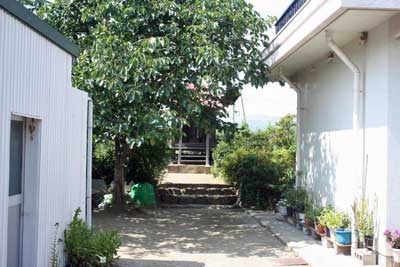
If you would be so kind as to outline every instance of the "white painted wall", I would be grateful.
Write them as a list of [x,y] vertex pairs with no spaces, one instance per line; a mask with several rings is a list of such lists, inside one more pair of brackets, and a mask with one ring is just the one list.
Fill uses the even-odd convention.
[[32,259],[28,266],[49,266],[50,248],[53,237],[55,222],[60,223],[59,235],[62,236],[64,228],[70,221],[74,211],[77,207],[81,207],[84,215],[85,210],[86,133],[87,111],[87,94],[83,92],[72,88],[71,81],[72,57],[64,51],[0,8],[0,160],[0,267],[6,267],[7,222],[8,202],[9,140],[11,113],[16,113],[22,116],[38,118],[40,121],[39,181],[38,217],[39,223],[37,244],[31,245],[39,248],[36,256],[36,260]]
[[[365,102],[365,111],[366,191],[372,205],[376,205],[377,218],[376,235],[379,239],[380,251],[383,252],[383,239],[382,234],[386,227],[399,228],[400,216],[398,211],[400,207],[400,196],[398,192],[400,185],[400,109],[399,101],[400,97],[400,42],[392,37],[400,31],[400,16],[396,16],[370,31],[367,45],[361,46],[357,39],[342,48],[358,66],[364,74]],[[333,204],[339,210],[350,211],[350,206],[360,190],[361,181],[355,178],[354,163],[354,147],[352,128],[353,76],[351,72],[336,56],[331,64],[326,60],[321,61],[312,66],[310,66],[292,77],[305,92],[304,98],[305,108],[303,119],[303,162],[301,163],[304,173],[301,183],[311,191],[317,203],[321,205]]]

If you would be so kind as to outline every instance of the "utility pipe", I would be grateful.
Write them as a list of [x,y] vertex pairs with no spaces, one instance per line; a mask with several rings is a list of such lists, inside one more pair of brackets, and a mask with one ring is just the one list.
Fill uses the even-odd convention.
[[288,84],[297,94],[297,105],[296,126],[296,179],[295,184],[296,188],[301,186],[300,185],[300,180],[298,176],[302,173],[302,169],[301,166],[303,158],[302,155],[302,151],[301,147],[302,141],[302,112],[303,108],[302,103],[302,90],[297,86],[286,76],[282,73],[280,75],[282,80]]
[[92,147],[93,125],[93,103],[91,98],[88,99],[87,114],[87,141],[86,164],[86,222],[89,228],[91,228],[92,224]]
[[[356,146],[354,159],[356,164],[355,172],[356,178],[358,177],[360,184],[360,196],[362,199],[365,195],[364,174],[364,140],[364,134],[359,135],[361,113],[364,108],[360,109],[361,103],[363,106],[363,101],[361,101],[363,93],[360,68],[343,52],[335,42],[330,32],[326,32],[326,37],[327,43],[329,47],[343,62],[354,74],[353,87],[353,113],[352,115],[353,125],[354,143]],[[352,231],[352,253],[357,247],[357,238],[354,231]],[[352,225],[354,230],[354,213]],[[360,156],[362,157],[360,161]]]
[[[364,108],[360,106],[363,105],[362,97],[364,92],[363,91],[361,77],[361,72],[358,66],[354,63],[351,60],[339,47],[335,42],[331,34],[327,31],[327,41],[328,45],[332,50],[345,64],[354,74],[353,87],[353,111],[352,118],[354,137],[354,144],[356,144],[356,153],[355,159],[357,163],[356,168],[356,174],[359,178],[360,184],[360,195],[362,198],[365,194],[364,181],[363,177],[364,169],[363,164],[364,154],[364,150],[361,144],[364,144],[364,135],[359,134],[361,128],[365,128],[361,124],[360,118],[362,117],[361,113]],[[362,157],[360,161],[360,156]]]

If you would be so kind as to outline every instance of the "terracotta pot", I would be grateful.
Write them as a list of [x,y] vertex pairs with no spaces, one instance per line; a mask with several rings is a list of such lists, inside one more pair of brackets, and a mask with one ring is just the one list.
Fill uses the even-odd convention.
[[325,227],[323,226],[318,222],[315,223],[315,228],[316,232],[320,234],[324,234],[326,233],[325,231]]

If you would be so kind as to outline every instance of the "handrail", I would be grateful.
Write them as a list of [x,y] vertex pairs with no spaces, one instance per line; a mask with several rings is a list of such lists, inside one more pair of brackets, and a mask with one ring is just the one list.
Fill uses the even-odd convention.
[[290,5],[285,11],[281,17],[279,18],[275,24],[275,28],[276,34],[280,32],[286,25],[291,19],[293,17],[297,14],[297,13],[307,1],[308,0],[294,0]]

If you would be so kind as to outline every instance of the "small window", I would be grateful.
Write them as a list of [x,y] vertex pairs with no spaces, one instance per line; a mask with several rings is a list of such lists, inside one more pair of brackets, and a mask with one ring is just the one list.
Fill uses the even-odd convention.
[[12,120],[11,123],[10,146],[10,169],[9,174],[10,172],[9,181],[9,196],[17,195],[22,193],[22,180],[23,158],[23,143],[24,121],[18,121]]

